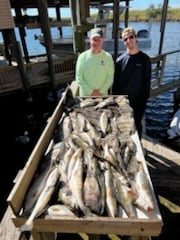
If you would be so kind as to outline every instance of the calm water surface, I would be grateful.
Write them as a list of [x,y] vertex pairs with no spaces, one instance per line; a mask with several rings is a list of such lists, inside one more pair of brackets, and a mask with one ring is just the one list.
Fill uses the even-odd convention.
[[[169,91],[162,94],[149,100],[148,105],[146,111],[146,126],[147,134],[156,139],[162,141],[167,137],[167,129],[174,113],[174,94],[176,89]],[[164,42],[162,50],[162,53],[165,53],[180,49],[180,24],[178,21],[177,23],[171,22],[166,22],[166,29],[164,37]],[[166,66],[168,66],[165,70],[163,82],[168,82],[172,81],[175,75],[177,79],[180,75],[180,53],[176,53],[178,54],[173,54],[168,56],[166,60]],[[147,51],[150,56],[154,55],[158,52],[159,48],[159,43],[160,35],[159,31],[160,27],[160,23],[153,23],[151,28],[152,46],[151,50]]]

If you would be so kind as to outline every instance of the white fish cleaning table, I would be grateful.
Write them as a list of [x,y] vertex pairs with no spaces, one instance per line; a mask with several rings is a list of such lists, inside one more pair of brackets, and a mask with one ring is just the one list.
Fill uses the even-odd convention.
[[[133,136],[133,139],[137,146],[137,157],[142,162],[149,182],[154,203],[154,209],[149,213],[144,213],[137,208],[137,218],[131,218],[124,216],[115,218],[102,216],[92,217],[82,217],[84,218],[63,216],[54,217],[46,216],[42,218],[40,217],[35,219],[31,233],[32,239],[36,240],[43,239],[47,239],[47,236],[51,236],[51,240],[55,233],[82,233],[87,234],[88,238],[92,240],[99,239],[101,235],[108,234],[114,234],[122,236],[129,236],[133,239],[148,239],[152,236],[157,236],[161,233],[162,225],[163,225],[161,216],[156,199],[143,154],[142,148],[136,132]],[[62,114],[64,104],[66,100],[66,96],[69,89],[67,88],[52,115],[49,119],[47,125],[44,130],[26,164],[15,184],[8,198],[8,203],[14,213],[13,222],[17,228],[21,227],[25,222],[26,218],[20,216],[22,206],[25,195],[38,166],[38,164],[49,145],[54,134],[58,122]]]

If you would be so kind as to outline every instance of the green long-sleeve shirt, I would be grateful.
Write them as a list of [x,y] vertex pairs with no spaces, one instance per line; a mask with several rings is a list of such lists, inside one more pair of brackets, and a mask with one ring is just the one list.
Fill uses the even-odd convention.
[[111,54],[103,50],[98,54],[93,54],[90,50],[86,50],[86,51],[80,54],[77,61],[76,66],[76,80],[79,86],[79,95],[82,96],[90,96],[94,90],[99,90],[102,95],[106,95],[108,94],[108,90],[111,86],[113,82],[114,74],[114,63]]

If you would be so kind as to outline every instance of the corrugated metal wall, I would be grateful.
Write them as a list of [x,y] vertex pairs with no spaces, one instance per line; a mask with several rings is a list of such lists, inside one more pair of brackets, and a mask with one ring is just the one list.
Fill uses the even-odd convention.
[[0,30],[7,29],[11,29],[15,27],[14,19],[13,18],[11,14],[11,8],[9,0],[0,0]]

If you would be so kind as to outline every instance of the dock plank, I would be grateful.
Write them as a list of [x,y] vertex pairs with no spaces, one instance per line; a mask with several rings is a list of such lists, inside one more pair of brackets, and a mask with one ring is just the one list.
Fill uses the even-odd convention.
[[168,239],[178,240],[180,235],[180,230],[177,223],[180,222],[180,176],[180,153],[174,151],[163,145],[156,142],[151,139],[143,139],[142,141],[146,154],[146,160],[151,179],[157,199],[164,225],[161,233],[159,237],[152,237],[152,240],[170,240]]
[[0,240],[6,240],[4,239],[11,240],[25,240],[25,239],[18,230],[19,229],[15,228],[14,224],[11,219],[14,215],[10,207],[8,207],[1,222],[0,227]]

